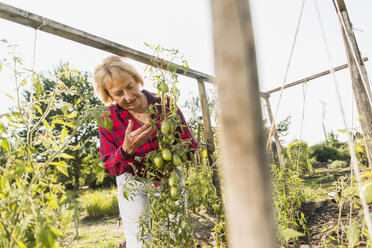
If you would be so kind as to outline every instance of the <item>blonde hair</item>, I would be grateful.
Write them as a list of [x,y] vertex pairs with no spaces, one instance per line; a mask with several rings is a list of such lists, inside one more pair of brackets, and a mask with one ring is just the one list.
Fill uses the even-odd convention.
[[107,83],[116,80],[123,82],[129,80],[131,76],[137,83],[143,86],[144,84],[142,76],[138,73],[136,69],[123,58],[119,56],[108,56],[107,58],[103,59],[102,64],[96,65],[94,72],[94,78],[93,87],[98,98],[106,105],[110,105],[115,104],[115,102],[108,92],[106,87]]

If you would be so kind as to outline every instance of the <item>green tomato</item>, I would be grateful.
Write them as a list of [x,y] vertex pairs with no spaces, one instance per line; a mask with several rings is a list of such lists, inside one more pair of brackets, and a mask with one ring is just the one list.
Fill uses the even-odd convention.
[[163,167],[164,163],[164,162],[163,158],[161,154],[159,154],[155,156],[154,160],[155,166],[159,169],[161,169]]
[[172,132],[175,130],[175,126],[173,121],[172,120],[168,120],[169,127],[169,131]]
[[172,186],[176,186],[178,184],[179,180],[179,178],[175,171],[173,171],[169,179],[168,180],[169,185],[172,187]]
[[170,90],[169,89],[167,85],[163,80],[162,82],[161,82],[159,87],[162,92],[162,93],[166,93]]
[[161,132],[166,135],[169,131],[170,127],[169,129],[169,125],[168,121],[164,120],[166,121],[163,121],[161,124]]
[[162,152],[162,158],[167,161],[171,161],[172,157],[172,155],[169,149],[164,149]]
[[175,119],[171,119],[172,124],[173,122],[174,130],[176,130],[177,126],[177,121]]
[[180,191],[179,187],[175,185],[176,186],[172,186],[170,190],[170,194],[172,198],[178,198],[180,195]]
[[178,154],[174,154],[172,160],[173,164],[176,166],[180,166],[182,163],[182,161]]

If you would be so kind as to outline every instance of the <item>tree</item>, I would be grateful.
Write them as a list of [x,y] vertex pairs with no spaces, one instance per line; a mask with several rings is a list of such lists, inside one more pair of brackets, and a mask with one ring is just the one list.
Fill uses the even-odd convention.
[[277,125],[277,131],[279,138],[282,138],[288,135],[289,131],[289,127],[291,123],[291,117],[289,114],[289,116],[284,119],[285,120],[280,121]]
[[348,150],[348,146],[346,142],[340,142],[338,139],[338,135],[333,132],[329,132],[328,135],[327,140],[323,142],[314,145],[310,147],[310,158],[311,158],[315,157],[316,161],[321,162],[326,162],[330,161],[341,160],[345,161],[350,159],[350,156]]
[[[85,112],[86,105],[81,103],[83,98],[88,103],[88,107],[92,109],[103,109],[104,107],[98,99],[93,94],[93,88],[91,82],[91,74],[70,69],[68,64],[60,64],[54,68],[50,75],[42,74],[37,75],[34,92],[37,94],[43,90],[47,95],[52,93],[57,83],[55,78],[62,70],[75,72],[73,73],[65,74],[59,78],[64,83],[65,87],[61,94],[55,96],[55,104],[61,108],[52,109],[46,121],[54,124],[53,133],[58,136],[63,135],[73,126],[68,124],[60,125],[60,118],[72,110],[74,111],[69,114],[70,118],[81,119]],[[96,178],[95,173],[103,173],[103,169],[98,166],[100,162],[99,153],[99,138],[98,129],[95,119],[90,119],[81,126],[71,141],[70,146],[66,149],[65,153],[69,155],[68,160],[69,166],[66,173],[65,171],[58,173],[58,180],[63,183],[68,187],[73,185],[74,188],[78,188],[83,183],[95,184]],[[37,115],[41,116],[47,108],[47,103],[40,102]],[[24,96],[28,101],[30,98],[30,91],[25,91]],[[42,145],[36,149],[46,149]],[[38,132],[43,132],[41,126]]]

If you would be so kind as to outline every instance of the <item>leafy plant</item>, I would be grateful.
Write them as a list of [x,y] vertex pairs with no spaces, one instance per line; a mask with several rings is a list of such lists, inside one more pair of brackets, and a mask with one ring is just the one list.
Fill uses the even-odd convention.
[[[14,73],[16,96],[14,100],[16,107],[6,114],[7,129],[3,123],[0,124],[0,142],[5,153],[6,161],[0,165],[0,239],[4,247],[55,247],[56,238],[61,234],[58,230],[58,222],[57,213],[62,205],[68,201],[64,189],[58,182],[54,172],[58,171],[64,174],[68,175],[68,160],[75,157],[65,153],[66,149],[77,149],[80,147],[70,145],[80,127],[90,119],[99,118],[101,115],[99,110],[89,108],[89,104],[84,98],[79,102],[84,107],[79,119],[73,106],[60,103],[55,99],[64,94],[78,94],[77,89],[66,85],[60,78],[69,77],[75,72],[67,69],[58,72],[55,79],[55,84],[52,91],[46,92],[37,74],[26,69],[21,69],[22,61],[14,52],[9,62],[3,65],[10,67]],[[26,85],[30,86],[28,102],[23,96]],[[51,116],[52,111],[61,110],[63,115]],[[60,132],[55,132],[57,126],[62,127]]]
[[[33,92],[37,92],[42,90],[47,94],[52,94],[57,83],[55,79],[58,78],[63,84],[65,88],[58,94],[54,94],[54,104],[61,107],[50,109],[49,115],[45,117],[45,121],[52,124],[54,127],[52,131],[54,135],[64,137],[72,125],[68,123],[66,125],[62,125],[60,120],[62,116],[68,116],[72,119],[82,119],[86,113],[85,109],[103,109],[104,107],[96,97],[93,97],[93,88],[91,82],[91,74],[70,69],[68,64],[59,64],[48,76],[46,73],[40,74],[36,74],[36,79],[38,83],[34,85]],[[94,185],[97,180],[96,175],[104,175],[102,166],[96,166],[100,163],[98,143],[98,131],[97,124],[94,118],[85,121],[84,125],[77,129],[75,136],[69,143],[70,147],[66,147],[65,153],[70,155],[67,173],[62,172],[57,174],[58,182],[62,182],[66,186],[77,189],[82,184],[87,184]],[[48,107],[47,103],[41,101],[34,105],[39,110],[35,112],[35,117],[41,117]],[[31,90],[27,90],[22,93],[26,101],[30,101]],[[34,147],[42,152],[46,147],[39,145]],[[71,73],[61,74],[60,78],[56,76],[62,71],[72,72]],[[40,126],[34,131],[41,132],[45,126]],[[71,114],[67,114],[71,109],[75,110]],[[25,133],[21,133],[20,136],[25,136]]]
[[274,215],[279,231],[279,239],[281,244],[288,243],[291,239],[294,243],[298,237],[303,236],[296,230],[300,230],[307,233],[306,220],[305,216],[300,210],[302,202],[305,200],[304,195],[304,180],[301,178],[289,168],[282,170],[278,165],[272,164],[271,166],[272,184]]
[[[194,236],[196,228],[192,214],[198,213],[201,209],[206,207],[218,212],[220,208],[220,203],[211,180],[212,170],[207,164],[201,164],[197,166],[191,162],[193,157],[190,147],[190,140],[186,141],[180,138],[184,127],[181,123],[177,102],[180,93],[177,87],[178,79],[175,67],[171,64],[164,64],[163,60],[154,60],[154,66],[147,69],[158,91],[157,96],[161,99],[160,103],[151,105],[148,115],[151,125],[158,130],[157,137],[159,144],[159,149],[151,152],[144,158],[139,158],[146,166],[146,180],[141,180],[147,189],[150,205],[144,212],[140,222],[141,231],[138,238],[150,247],[191,247],[197,242]],[[164,49],[158,46],[153,48],[156,53],[167,53],[170,57],[169,61],[174,62],[174,58],[178,58],[178,50]],[[181,63],[187,71],[187,62],[182,60]],[[146,240],[147,234],[151,234],[152,240]],[[155,183],[159,187],[153,187]]]
[[309,158],[309,151],[307,143],[302,141],[294,140],[296,141],[291,142],[288,146],[286,154],[287,156],[286,166],[291,170],[294,172],[298,173],[298,175],[303,176],[307,173],[311,173],[313,171]]

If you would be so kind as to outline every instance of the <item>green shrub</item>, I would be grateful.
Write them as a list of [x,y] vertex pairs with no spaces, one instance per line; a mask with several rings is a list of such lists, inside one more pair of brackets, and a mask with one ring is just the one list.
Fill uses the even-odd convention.
[[85,193],[82,198],[83,205],[89,217],[115,217],[119,215],[118,201],[116,193],[116,188],[111,190],[102,190]]
[[326,166],[330,169],[339,168],[341,168],[345,167],[349,164],[345,161],[341,161],[337,160],[335,161],[334,161],[330,164],[329,164]]
[[336,148],[332,147],[325,143],[320,143],[310,147],[310,158],[311,158],[315,157],[318,162],[328,162],[329,160],[334,161],[332,160],[337,160],[339,155],[338,151]]

